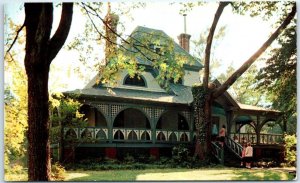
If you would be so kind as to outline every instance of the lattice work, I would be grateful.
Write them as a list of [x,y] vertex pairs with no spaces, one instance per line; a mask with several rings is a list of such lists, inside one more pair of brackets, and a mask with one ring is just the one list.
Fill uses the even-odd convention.
[[125,105],[112,105],[111,110],[111,115],[114,116],[119,113],[124,106]]
[[150,119],[152,116],[152,109],[149,107],[143,107],[144,112],[149,116]]
[[188,111],[183,111],[182,113],[183,115],[186,119],[189,124],[191,121],[191,113]]
[[98,110],[100,110],[105,116],[109,116],[109,105],[105,104],[97,104],[96,106]]
[[164,109],[156,108],[154,110],[154,118],[157,119],[159,118],[164,111]]

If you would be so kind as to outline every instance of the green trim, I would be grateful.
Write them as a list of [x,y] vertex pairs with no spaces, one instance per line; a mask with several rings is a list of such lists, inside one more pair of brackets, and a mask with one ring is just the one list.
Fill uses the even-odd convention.
[[77,146],[78,147],[113,147],[117,148],[120,147],[135,148],[150,147],[172,147],[178,144],[183,144],[181,143],[190,144],[192,143],[185,142],[181,142],[173,143],[169,142],[163,143],[158,143],[152,144],[151,140],[149,143],[148,140],[146,144],[146,142],[142,143],[127,143],[129,142],[121,143],[94,143],[96,144],[90,143],[82,143]]

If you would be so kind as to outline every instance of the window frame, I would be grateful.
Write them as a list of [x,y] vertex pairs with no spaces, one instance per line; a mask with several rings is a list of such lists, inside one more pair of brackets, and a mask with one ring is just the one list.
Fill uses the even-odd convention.
[[[130,78],[130,75],[128,74],[124,77],[123,84],[124,86],[128,86],[141,87],[147,88],[147,83],[145,77],[143,75],[139,75],[140,79],[142,79],[145,85],[144,86],[131,84],[126,84],[126,80],[129,79],[133,79],[135,78]],[[133,76],[135,77],[139,76],[137,75]]]

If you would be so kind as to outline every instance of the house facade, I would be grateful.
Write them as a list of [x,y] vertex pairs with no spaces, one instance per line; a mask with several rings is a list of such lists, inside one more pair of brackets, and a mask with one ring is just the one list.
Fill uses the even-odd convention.
[[[185,144],[192,149],[194,147],[196,136],[192,106],[193,100],[191,89],[194,84],[202,82],[199,73],[203,67],[199,60],[189,54],[189,43],[190,35],[183,33],[178,36],[179,45],[163,31],[139,26],[133,32],[131,35],[133,41],[147,42],[150,50],[151,48],[155,53],[161,51],[163,45],[158,44],[152,39],[165,39],[172,42],[174,54],[185,60],[183,66],[184,72],[184,76],[177,81],[171,82],[168,90],[157,81],[158,68],[153,67],[152,63],[144,58],[137,58],[138,65],[145,67],[144,71],[140,74],[132,77],[126,70],[119,70],[119,79],[114,87],[96,82],[100,75],[95,76],[85,88],[73,91],[65,92],[66,95],[73,94],[79,94],[79,99],[83,103],[82,111],[86,116],[88,120],[88,127],[80,128],[64,128],[63,132],[65,140],[69,135],[81,142],[76,144],[76,148],[71,152],[67,142],[64,147],[64,158],[80,159],[90,157],[99,157],[118,158],[122,159],[126,154],[158,157],[163,156],[171,156],[171,148],[179,144]],[[262,145],[279,144],[282,139],[282,134],[264,134],[262,131],[264,125],[271,121],[277,122],[276,120],[281,114],[280,112],[242,104],[239,103],[232,98],[229,93],[226,92],[214,101],[212,109],[212,119],[211,123],[216,125],[218,130],[224,125],[227,127],[227,136],[236,143],[251,142],[257,146]],[[243,127],[247,125],[253,128],[253,132],[247,133]],[[221,84],[217,80],[212,83],[217,87]],[[280,124],[283,130],[285,130],[285,124]],[[258,147],[257,154],[262,154]],[[154,41],[157,44],[149,44]]]

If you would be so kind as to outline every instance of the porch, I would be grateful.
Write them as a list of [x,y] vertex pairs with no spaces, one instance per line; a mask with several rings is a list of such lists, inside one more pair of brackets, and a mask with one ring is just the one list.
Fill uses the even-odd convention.
[[108,144],[117,143],[133,143],[138,144],[136,143],[155,144],[167,144],[188,143],[192,143],[196,133],[188,130],[167,130],[157,129],[153,130],[144,128],[111,128],[113,129],[97,127],[73,128],[64,127],[64,137],[65,141],[71,140],[76,142],[80,142],[82,144],[95,144],[95,146],[100,146],[96,144],[102,144],[102,146],[108,146]]
[[[196,132],[187,130],[166,130],[158,129],[150,130],[152,129],[132,128],[111,128],[113,129],[98,127],[72,128],[64,127],[64,139],[72,139],[77,142],[84,143],[102,144],[124,142],[128,143],[132,142],[137,143],[145,143],[156,144],[160,143],[165,144],[188,143],[194,143],[195,141]],[[252,145],[270,145],[283,144],[283,139],[284,135],[282,134],[261,133],[257,135],[256,133],[232,133],[228,136],[231,140],[239,144],[242,144],[250,141]]]

